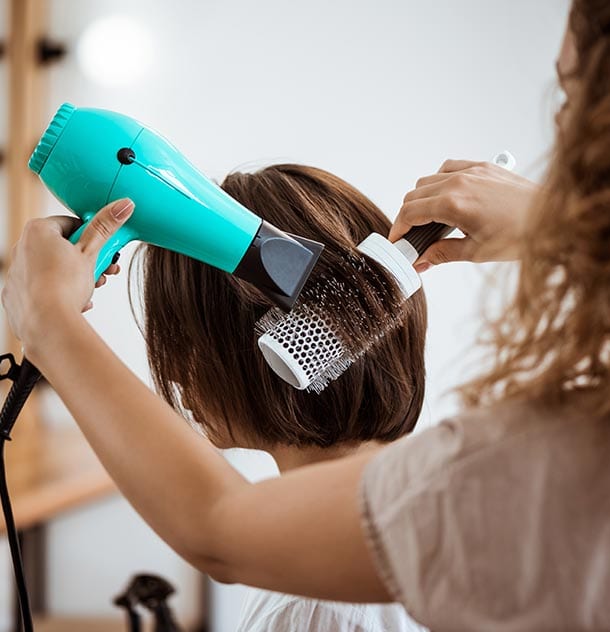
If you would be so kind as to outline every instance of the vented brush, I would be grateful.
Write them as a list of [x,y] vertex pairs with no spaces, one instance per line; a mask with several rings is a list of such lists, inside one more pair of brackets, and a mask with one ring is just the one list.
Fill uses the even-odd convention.
[[[441,223],[432,223],[422,226],[415,226],[401,239],[394,243],[376,233],[370,235],[358,245],[357,250],[364,256],[352,255],[344,264],[350,273],[341,277],[366,275],[368,288],[364,294],[359,283],[340,282],[335,278],[318,278],[305,287],[296,305],[287,313],[277,308],[270,309],[257,323],[258,345],[267,363],[278,376],[295,388],[319,393],[332,381],[338,378],[355,362],[404,321],[408,312],[404,304],[421,286],[421,279],[412,265],[429,246],[451,233],[455,228]],[[494,158],[494,163],[511,171],[515,165],[515,158],[506,150]],[[370,258],[389,272],[400,292],[376,272]]]

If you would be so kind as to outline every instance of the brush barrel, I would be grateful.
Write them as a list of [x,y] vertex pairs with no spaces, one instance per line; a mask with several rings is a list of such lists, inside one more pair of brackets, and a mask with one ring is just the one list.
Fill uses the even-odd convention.
[[[347,355],[343,344],[318,311],[299,305],[291,312],[278,319],[271,319],[268,329],[258,340],[258,345],[268,365],[282,380],[299,390],[309,389],[313,385],[315,390],[321,391],[323,387],[316,389],[321,374],[330,381],[346,370],[353,360]],[[375,261],[392,275],[406,300],[421,288],[421,279],[412,266],[412,262],[417,256],[417,252],[404,239],[403,249],[392,243],[380,234],[373,233],[358,245],[358,250]]]
[[306,366],[298,361],[293,352],[280,340],[268,334],[265,334],[259,338],[258,343],[259,348],[267,363],[274,373],[284,381],[297,390],[304,390],[312,383],[312,377],[306,369]]

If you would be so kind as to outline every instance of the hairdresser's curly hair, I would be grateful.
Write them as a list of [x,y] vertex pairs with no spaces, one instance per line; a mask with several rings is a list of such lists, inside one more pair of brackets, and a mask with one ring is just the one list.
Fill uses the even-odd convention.
[[493,326],[491,340],[497,359],[492,372],[461,389],[467,403],[478,405],[510,397],[535,398],[546,404],[561,404],[573,390],[587,390],[592,397],[585,397],[591,414],[604,416],[610,413],[610,3],[606,0],[574,0],[569,23],[577,51],[577,63],[570,77],[576,88],[558,135],[553,158],[543,189],[533,211],[528,231],[523,240],[520,277],[515,298],[508,310]]

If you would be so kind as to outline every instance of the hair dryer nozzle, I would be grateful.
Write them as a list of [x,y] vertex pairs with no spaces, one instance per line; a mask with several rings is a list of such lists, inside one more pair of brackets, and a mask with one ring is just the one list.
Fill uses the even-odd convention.
[[252,283],[279,306],[286,310],[290,310],[296,301],[324,247],[318,242],[282,232],[267,222],[263,221],[252,243],[234,272],[236,276]]

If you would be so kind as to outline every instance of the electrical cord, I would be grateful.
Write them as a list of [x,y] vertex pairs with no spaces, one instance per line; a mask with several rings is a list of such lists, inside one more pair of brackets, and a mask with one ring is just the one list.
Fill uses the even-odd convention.
[[0,440],[0,495],[7,533],[19,598],[22,623],[24,632],[33,632],[33,625],[28,593],[23,567],[19,542],[17,531],[14,520],[6,478],[4,451],[7,438],[3,437]]
[[10,440],[10,433],[23,406],[40,377],[40,371],[24,357],[19,367],[11,354],[0,355],[0,363],[7,360],[10,364],[10,369],[4,374],[0,374],[0,379],[13,379],[13,384],[4,402],[0,415],[0,495],[14,570],[19,599],[23,632],[34,632],[29,599],[21,555],[18,535],[12,510],[6,477],[4,450],[6,442]]
[[[23,632],[34,632],[31,610],[20,548],[19,538],[14,519],[7,482],[4,451],[6,442],[11,440],[10,433],[26,401],[41,376],[37,368],[24,357],[20,366],[11,354],[0,355],[0,380],[11,379],[13,384],[0,410],[0,496],[10,548],[18,594]],[[174,588],[162,578],[150,575],[139,575],[134,580],[126,593],[115,600],[115,604],[127,609],[132,632],[141,630],[141,621],[135,606],[142,604],[155,615],[155,631],[179,632],[179,628],[166,602],[167,598],[174,592]],[[1,367],[7,361],[9,365],[8,371],[3,371]]]
[[[25,632],[34,632],[31,610],[20,548],[19,538],[14,519],[7,482],[4,451],[6,442],[11,440],[10,434],[19,414],[41,375],[37,368],[24,357],[20,366],[11,354],[0,355],[0,380],[11,379],[13,384],[0,410],[0,498],[3,510],[18,594],[21,617],[21,629]],[[114,603],[127,609],[131,628],[134,632],[141,629],[139,614],[134,609],[140,603],[155,614],[155,631],[179,632],[179,628],[166,602],[168,596],[174,592],[174,588],[163,579],[155,576],[141,575],[135,578],[126,594],[119,596]],[[3,372],[1,368],[4,362],[9,362],[9,369]]]

